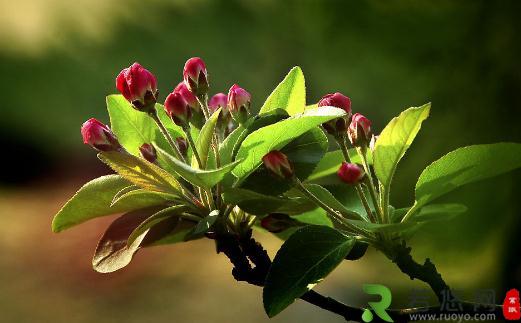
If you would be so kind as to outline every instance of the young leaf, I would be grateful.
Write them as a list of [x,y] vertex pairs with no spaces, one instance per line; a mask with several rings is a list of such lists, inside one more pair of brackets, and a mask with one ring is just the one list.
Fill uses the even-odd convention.
[[[240,161],[225,165],[220,168],[212,170],[207,170],[195,169],[184,163],[172,157],[173,156],[162,154],[167,158],[169,158],[170,164],[175,171],[182,177],[186,180],[195,185],[206,188],[210,188],[214,186],[222,180]],[[160,152],[162,150],[159,148],[156,149]]]
[[463,185],[505,173],[515,169],[521,167],[521,144],[515,143],[498,143],[494,144],[477,145],[460,148],[451,152],[429,165],[421,174],[416,184],[415,192],[416,196],[416,204],[413,209],[417,209],[423,205]]
[[433,204],[427,205],[421,208],[420,211],[411,218],[412,221],[421,222],[433,221],[440,220],[447,220],[466,212],[468,209],[465,205],[453,203],[449,204]]
[[135,200],[137,200],[148,203],[150,205],[163,205],[170,201],[177,200],[177,196],[159,192],[150,191],[143,189],[139,188],[137,189],[131,190],[120,195],[121,191],[115,196],[111,204],[111,207],[117,207],[121,205],[124,205]]
[[159,167],[143,159],[123,152],[115,151],[108,152],[101,152],[98,154],[98,158],[127,180],[149,191],[161,192],[180,196],[181,188],[175,177]]
[[264,114],[272,110],[279,108],[286,110],[290,116],[304,112],[306,104],[305,81],[303,73],[300,67],[296,66],[290,70],[290,72],[286,75],[284,79],[274,90],[269,96],[261,108],[259,114]]
[[[203,164],[201,168],[205,169],[208,159],[209,151],[212,144],[212,140],[214,132],[219,116],[221,112],[221,109],[219,109],[212,114],[212,115],[206,122],[202,128],[195,144],[198,153],[201,159],[202,164]],[[192,159],[192,167],[199,168],[198,163],[194,155]]]
[[112,272],[122,268],[129,264],[133,256],[139,248],[141,243],[145,237],[147,230],[138,236],[131,245],[127,245],[127,239],[132,232],[140,223],[144,221],[153,213],[158,211],[158,208],[149,208],[128,213],[116,219],[108,228],[99,241],[92,261],[93,267],[97,272],[104,273]]
[[392,120],[384,129],[381,133],[376,142],[375,149],[373,157],[375,173],[388,192],[396,168],[399,162],[411,144],[419,130],[423,121],[428,117],[430,109],[430,102],[420,107],[410,108],[404,111],[397,117]]
[[218,210],[214,210],[209,213],[209,215],[199,221],[190,234],[190,238],[199,236],[207,232],[217,220],[219,215],[219,211]]
[[269,317],[275,316],[322,280],[336,267],[342,262],[353,246],[355,241],[336,230],[325,226],[307,226],[297,231],[285,242],[277,253],[266,279],[263,294],[264,308]]
[[[162,136],[152,118],[145,113],[133,109],[129,102],[121,95],[109,95],[106,99],[107,107],[110,118],[111,128],[117,137],[122,146],[128,151],[134,155],[139,156],[139,147],[144,143],[150,143],[154,141],[163,142],[162,148],[166,145]],[[174,138],[182,134],[181,130],[167,117],[162,106],[157,103],[156,109],[160,118],[163,122],[165,126],[172,134]]]
[[239,206],[243,210],[248,213],[261,216],[270,213],[298,214],[315,208],[315,205],[310,203],[305,198],[293,198],[269,196],[245,189],[238,188],[236,189],[230,189],[223,193],[222,197],[225,203]]
[[117,213],[126,212],[150,206],[157,205],[156,201],[144,200],[138,198],[129,200],[111,208],[111,203],[115,194],[129,186],[130,182],[118,175],[106,175],[93,180],[85,184],[63,207],[56,215],[52,222],[52,228],[53,232],[59,232],[86,221],[94,218]]
[[251,133],[243,142],[237,155],[237,159],[243,159],[241,163],[232,172],[237,178],[243,178],[252,173],[261,163],[262,157],[271,150],[279,150],[298,137],[317,126],[325,122],[342,116],[345,114],[344,110],[330,107],[323,107],[313,110],[309,110],[303,113],[262,128]]
[[136,227],[129,236],[127,240],[127,246],[131,246],[142,234],[157,224],[170,218],[174,218],[177,223],[179,215],[184,211],[188,210],[188,208],[184,206],[180,205],[175,205],[177,206],[172,206],[159,211],[150,216]]

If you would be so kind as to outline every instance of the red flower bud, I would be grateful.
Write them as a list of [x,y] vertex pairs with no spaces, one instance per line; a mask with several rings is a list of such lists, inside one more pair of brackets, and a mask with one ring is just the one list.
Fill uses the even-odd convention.
[[262,160],[266,168],[270,171],[275,175],[283,179],[287,179],[292,178],[294,173],[292,164],[288,159],[286,155],[279,151],[274,150],[263,156]]
[[250,112],[251,96],[247,91],[240,87],[235,83],[230,89],[227,98],[227,104],[231,115],[234,120],[239,124],[244,123],[248,118]]
[[353,114],[352,120],[349,126],[348,131],[349,138],[353,146],[360,147],[367,147],[370,141],[372,136],[371,127],[371,121],[359,113]]
[[270,232],[275,233],[279,233],[291,227],[298,225],[298,221],[293,219],[286,214],[278,213],[272,213],[261,219],[260,224],[263,228]]
[[191,116],[191,110],[189,106],[180,93],[176,92],[171,92],[167,97],[164,104],[166,112],[174,122],[176,124],[182,127],[187,127]]
[[218,93],[211,97],[211,99],[209,101],[208,108],[209,106],[210,110],[214,111],[220,108],[223,108],[223,111],[227,106],[227,96],[223,93]]
[[175,88],[173,92],[176,92],[180,94],[188,105],[193,109],[195,110],[199,110],[199,104],[196,97],[194,95],[186,86],[184,82],[180,82]]
[[122,70],[116,78],[116,86],[119,91],[133,106],[136,110],[147,112],[154,108],[154,104],[156,103],[158,94],[157,83],[155,76],[136,62],[129,67]]
[[207,93],[209,88],[208,75],[204,61],[198,57],[193,57],[188,60],[185,64],[183,72],[183,76],[184,82],[186,86],[191,92],[197,96],[202,95]]
[[342,164],[338,170],[337,173],[338,177],[344,182],[348,184],[356,184],[364,177],[365,173],[363,169],[359,166],[356,164],[342,162]]
[[338,92],[331,94],[326,94],[318,103],[318,107],[326,106],[330,106],[342,109],[346,112],[346,116],[329,121],[323,124],[322,125],[327,132],[333,135],[338,136],[345,133],[347,131],[349,120],[351,117],[351,102],[350,98]]
[[109,127],[105,125],[96,119],[95,118],[91,118],[83,124],[81,128],[81,132],[83,139],[84,143],[87,144],[100,151],[114,151],[122,148],[117,139]]
[[146,143],[145,143],[139,147],[139,148],[141,155],[143,158],[151,163],[155,163],[155,162],[157,159],[157,153],[155,148],[153,145]]
[[182,156],[186,157],[188,148],[188,144],[185,138],[183,137],[178,137],[174,140],[176,140],[177,146]]
[[338,92],[334,93],[327,94],[321,98],[321,99],[318,103],[318,107],[326,106],[330,106],[338,108],[343,109],[350,118],[351,114],[351,102],[350,98]]

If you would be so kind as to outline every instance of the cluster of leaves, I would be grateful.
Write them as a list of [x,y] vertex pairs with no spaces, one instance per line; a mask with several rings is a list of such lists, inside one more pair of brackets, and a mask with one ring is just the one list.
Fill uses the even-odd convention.
[[[344,116],[344,110],[332,107],[306,106],[304,77],[300,68],[294,67],[260,107],[259,113],[240,125],[212,150],[212,144],[220,110],[214,112],[201,129],[192,126],[190,131],[205,168],[199,168],[189,148],[187,164],[175,158],[172,150],[151,118],[135,109],[119,94],[106,97],[111,127],[121,144],[130,154],[117,151],[99,153],[100,159],[118,174],[103,176],[88,182],[66,203],[53,220],[52,230],[58,232],[97,217],[124,213],[111,224],[100,240],[93,259],[94,269],[100,272],[111,272],[126,266],[140,248],[181,242],[203,238],[211,232],[222,230],[239,235],[258,225],[261,219],[271,213],[285,213],[291,221],[285,231],[276,234],[283,239],[287,239],[275,257],[264,287],[264,304],[269,317],[277,314],[323,279],[346,258],[360,258],[368,243],[386,253],[392,241],[407,239],[423,225],[434,220],[443,220],[464,212],[467,208],[460,204],[432,204],[436,199],[463,185],[521,167],[521,144],[505,143],[464,147],[449,153],[426,167],[418,179],[415,190],[415,202],[411,207],[395,209],[390,203],[392,179],[398,165],[429,114],[430,104],[407,109],[389,123],[381,133],[366,158],[354,149],[349,149],[350,161],[366,163],[378,181],[377,192],[380,199],[376,206],[385,216],[381,222],[370,222],[354,192],[354,188],[345,184],[333,194],[331,187],[341,185],[335,174],[345,157],[341,150],[328,151],[330,139],[320,126],[325,122]],[[304,189],[328,207],[321,207],[292,182],[272,177],[262,163],[262,157],[274,149],[285,153],[293,164],[295,175],[303,184]],[[157,114],[173,138],[182,137],[186,134],[168,118],[161,104],[156,104]],[[139,156],[139,147],[144,143],[153,143],[157,149],[157,163],[150,163]],[[335,222],[327,208],[338,213],[348,228],[356,228],[356,233]],[[198,192],[210,200],[203,203],[196,196]]]

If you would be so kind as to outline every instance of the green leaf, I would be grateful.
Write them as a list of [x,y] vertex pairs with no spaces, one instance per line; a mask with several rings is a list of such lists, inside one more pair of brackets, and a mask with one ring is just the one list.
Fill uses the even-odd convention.
[[319,199],[330,207],[339,212],[347,219],[359,220],[363,219],[359,214],[354,211],[348,209],[341,203],[325,188],[319,185],[315,184],[304,184],[305,187],[314,195]]
[[296,66],[290,70],[284,79],[274,90],[269,96],[261,108],[259,114],[264,114],[272,110],[279,108],[286,110],[291,116],[304,112],[306,104],[306,96],[305,81],[303,73],[300,67]]
[[[218,108],[206,122],[202,128],[195,144],[198,153],[202,163],[202,169],[206,168],[209,152],[212,142],[214,131],[217,124],[218,118],[222,110]],[[192,159],[192,167],[199,168],[198,163],[194,155]]]
[[[143,247],[150,247],[157,246],[161,245],[174,244],[187,241],[187,238],[197,224],[198,223],[180,218],[179,219],[176,224],[175,228],[166,234],[160,235],[161,238],[153,241],[147,244],[142,244]],[[156,227],[163,224],[165,222],[169,222],[166,220],[153,227],[152,227],[151,231],[155,230]],[[155,232],[150,232],[146,235],[149,236]],[[203,237],[202,235],[199,237]]]
[[[304,180],[312,173],[317,164],[323,157],[328,147],[327,137],[320,128],[314,128],[297,138],[280,150],[287,155],[293,166],[295,174],[299,179]],[[268,195],[279,195],[289,190],[292,185],[291,181],[274,177],[268,169],[263,165],[261,165],[243,181],[240,187]]]
[[122,194],[120,194],[123,190],[117,193],[111,204],[111,207],[116,207],[130,203],[135,200],[138,200],[149,205],[164,205],[170,201],[177,200],[176,196],[159,192],[154,192],[143,189],[137,188],[138,189],[129,190]]
[[123,177],[132,183],[150,191],[160,192],[181,196],[181,187],[175,177],[159,167],[141,158],[123,152],[115,151],[111,151],[109,152],[101,152],[98,154],[98,158]]
[[[189,182],[200,187],[209,188],[213,187],[222,180],[228,174],[232,171],[232,170],[240,161],[225,165],[220,168],[212,170],[207,170],[195,169],[169,155],[162,154],[167,158],[169,158],[170,164],[175,171],[182,177]],[[158,147],[158,152],[162,151]]]
[[415,192],[416,196],[416,205],[412,208],[416,209],[437,198],[463,185],[505,173],[521,167],[521,144],[515,143],[500,143],[496,144],[477,145],[460,148],[451,152],[429,165],[421,174],[416,184]]
[[[139,147],[144,143],[150,143],[156,141],[163,147],[167,146],[166,142],[160,133],[153,119],[143,112],[138,111],[132,108],[131,104],[121,95],[109,95],[106,99],[107,107],[110,118],[111,128],[124,148],[131,153],[137,156],[139,155]],[[160,118],[163,122],[165,126],[172,134],[174,138],[178,136],[183,132],[167,117],[162,105],[156,103],[156,109]]]
[[143,200],[139,198],[128,200],[111,208],[111,203],[115,194],[129,186],[130,182],[118,175],[108,175],[100,177],[89,182],[84,185],[78,191],[63,207],[56,215],[52,222],[52,228],[53,232],[59,232],[89,220],[94,218],[117,213],[126,212],[154,205],[157,205],[155,201]]
[[397,117],[392,120],[384,129],[381,133],[376,142],[373,157],[375,173],[379,180],[388,191],[397,166],[399,162],[413,141],[419,130],[423,121],[429,116],[430,106],[430,102],[420,107],[410,108],[404,111]]
[[[307,181],[316,181],[336,173],[344,160],[343,154],[341,150],[334,150],[336,151],[327,152],[317,165],[312,174],[308,177]],[[350,159],[354,163],[362,163],[361,157],[357,153],[355,148],[349,150]],[[367,150],[368,163],[372,165],[372,160],[371,151]]]
[[241,146],[237,155],[237,159],[244,159],[232,172],[237,178],[243,178],[252,173],[261,163],[262,157],[267,153],[273,150],[279,150],[298,137],[317,126],[327,121],[343,116],[345,112],[344,110],[330,107],[323,107],[312,110],[309,110],[303,113],[262,128],[251,133],[244,141]]
[[453,203],[449,204],[433,204],[427,205],[421,208],[419,212],[414,215],[411,219],[412,221],[421,222],[441,220],[446,220],[451,219],[456,216],[466,212],[468,209],[465,205]]
[[388,224],[374,223],[358,220],[345,220],[348,222],[360,228],[373,232],[384,232],[389,233],[400,232],[411,228],[419,224],[415,222],[401,223],[392,223]]
[[219,216],[219,212],[218,210],[214,210],[209,213],[209,215],[200,220],[194,228],[192,232],[190,234],[190,238],[199,236],[207,232],[212,226],[215,223]]
[[293,198],[269,196],[245,189],[238,188],[236,189],[230,189],[223,193],[222,197],[225,203],[233,205],[237,205],[243,210],[248,213],[261,216],[270,213],[298,214],[309,210],[316,207],[303,198]]
[[177,220],[179,215],[184,211],[185,211],[189,208],[181,205],[177,205],[166,208],[155,213],[142,222],[132,231],[127,240],[127,246],[131,245],[144,233],[157,224],[173,217]]
[[312,288],[321,281],[336,267],[342,262],[353,246],[355,241],[336,230],[325,226],[307,226],[297,231],[285,242],[277,253],[266,279],[263,294],[264,308],[269,317],[275,316]]

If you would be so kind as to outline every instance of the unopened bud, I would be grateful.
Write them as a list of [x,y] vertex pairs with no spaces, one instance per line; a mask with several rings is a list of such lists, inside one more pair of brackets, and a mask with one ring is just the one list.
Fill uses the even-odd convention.
[[350,163],[342,162],[342,164],[339,169],[338,168],[337,174],[341,181],[342,181],[348,184],[356,184],[360,182],[363,178],[365,175],[363,168],[356,164]]
[[359,113],[353,114],[353,116],[350,124],[348,130],[349,139],[353,146],[358,147],[367,147],[370,141],[372,136],[371,127],[371,121]]
[[117,139],[113,133],[107,125],[105,125],[96,119],[95,118],[91,118],[83,124],[81,128],[81,132],[83,139],[84,143],[87,144],[100,151],[114,151],[122,148]]
[[134,63],[129,67],[122,70],[116,78],[116,86],[118,90],[132,105],[137,110],[147,112],[153,111],[158,96],[157,83],[155,76],[138,63]]
[[166,112],[174,122],[178,126],[184,127],[188,126],[189,121],[191,116],[191,109],[180,93],[176,92],[171,92],[167,97],[164,104]]
[[346,132],[348,127],[349,121],[351,117],[351,102],[350,98],[338,92],[330,94],[328,94],[322,97],[318,103],[318,107],[326,106],[330,106],[342,109],[346,112],[346,115],[340,118],[334,119],[322,124],[325,130],[331,135],[338,136]]
[[188,60],[185,64],[183,72],[183,76],[184,82],[186,86],[194,95],[198,96],[203,95],[207,93],[209,88],[208,73],[204,62],[201,58],[197,57],[193,57]]
[[188,148],[188,144],[185,138],[183,137],[178,137],[175,139],[178,148],[180,152],[183,157],[186,157]]
[[152,144],[144,143],[144,144],[139,147],[139,148],[141,155],[143,158],[151,163],[155,163],[157,159],[157,153],[155,148]]
[[292,219],[289,215],[280,213],[272,213],[261,219],[260,223],[261,227],[272,233],[279,233],[291,227],[297,226],[299,224],[297,220]]
[[275,150],[265,155],[262,160],[266,168],[270,171],[275,175],[283,179],[289,179],[293,177],[294,173],[293,167],[291,163],[285,154],[279,151]]
[[250,112],[251,99],[251,95],[247,91],[240,87],[235,83],[230,89],[227,98],[227,105],[230,113],[235,122],[239,124],[244,123],[248,119]]

